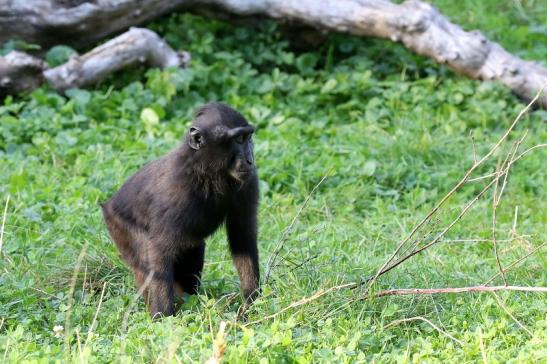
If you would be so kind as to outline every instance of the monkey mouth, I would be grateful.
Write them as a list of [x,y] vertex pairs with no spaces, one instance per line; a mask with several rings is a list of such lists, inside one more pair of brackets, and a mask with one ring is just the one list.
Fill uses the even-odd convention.
[[241,181],[247,178],[255,173],[255,169],[251,168],[247,169],[235,169],[230,171],[229,174],[231,177],[239,181]]
[[245,175],[254,173],[254,169],[239,169],[235,171],[237,174],[241,174]]

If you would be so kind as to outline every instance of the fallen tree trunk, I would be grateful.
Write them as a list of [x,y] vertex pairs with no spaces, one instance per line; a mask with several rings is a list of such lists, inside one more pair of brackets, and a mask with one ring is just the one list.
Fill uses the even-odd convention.
[[19,39],[31,43],[38,44],[46,48],[59,44],[69,45],[75,48],[81,48],[133,26],[147,22],[167,13],[186,1],[182,0],[42,0],[28,0],[20,1],[8,0],[0,3],[0,44],[12,39]]
[[46,67],[46,63],[38,58],[29,55],[22,52],[13,51],[0,58],[0,98],[8,94],[13,94],[33,89],[39,86],[43,81],[43,72]]
[[53,88],[59,91],[63,91],[69,88],[81,87],[99,82],[110,74],[126,66],[140,62],[153,67],[186,67],[190,59],[189,53],[183,52],[176,52],[167,45],[156,33],[144,28],[131,28],[130,30],[81,56],[73,56],[67,63],[48,70],[46,63],[37,58],[21,52],[13,51],[4,57],[0,57],[0,95],[31,90],[45,81]]
[[[383,0],[348,0],[326,1],[319,6],[315,0],[301,0],[297,1],[283,0],[267,1],[237,0],[214,2],[225,3],[230,11],[243,14],[251,12],[264,13],[276,18],[297,20],[315,26],[362,36],[372,36],[401,42],[409,49],[421,55],[427,56],[449,67],[459,73],[475,79],[499,81],[520,97],[530,100],[547,82],[547,69],[533,62],[528,62],[510,54],[497,44],[488,40],[478,31],[466,32],[456,25],[451,23],[431,5],[417,0],[409,0],[399,5]],[[542,95],[540,103],[547,108],[547,95]]]
[[[181,9],[196,11],[212,6],[223,11],[242,16],[264,15],[277,19],[304,23],[317,28],[349,33],[354,35],[378,37],[400,42],[416,53],[432,58],[459,73],[475,79],[499,81],[520,97],[530,100],[547,81],[547,69],[537,63],[524,61],[506,51],[499,45],[488,40],[479,31],[467,32],[449,21],[431,5],[417,0],[408,0],[399,5],[386,0],[327,0],[320,2],[312,0],[104,0],[99,2],[82,0],[30,0],[23,2],[13,2],[0,8],[0,42],[13,38],[22,38],[31,42],[49,45],[59,42],[64,44],[85,43],[93,41],[134,24],[145,22],[170,11]],[[539,101],[542,106],[547,107],[547,96],[543,95]]]

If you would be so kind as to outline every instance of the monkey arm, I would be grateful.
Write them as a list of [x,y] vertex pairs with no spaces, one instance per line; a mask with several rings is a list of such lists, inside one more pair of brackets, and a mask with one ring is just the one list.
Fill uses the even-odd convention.
[[257,210],[255,201],[247,204],[240,204],[240,208],[232,211],[228,214],[226,224],[230,248],[235,266],[240,277],[241,287],[245,300],[247,304],[251,303],[258,293],[260,277],[259,276],[259,261],[257,245]]

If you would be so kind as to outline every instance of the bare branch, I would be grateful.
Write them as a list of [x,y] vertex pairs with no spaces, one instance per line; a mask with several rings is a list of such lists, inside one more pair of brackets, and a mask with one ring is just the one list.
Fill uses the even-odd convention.
[[[457,293],[480,292],[512,291],[543,293],[547,293],[547,287],[537,287],[515,286],[471,286],[467,287],[434,288],[424,288],[402,289],[393,289],[385,290],[375,293],[372,297],[379,297],[399,295],[438,294],[452,294]],[[369,298],[366,294],[363,298]]]
[[[503,269],[504,274],[505,273],[520,263],[534,254],[546,245],[547,245],[547,242],[543,242],[543,243],[524,256],[507,265],[507,267]],[[500,276],[500,272],[498,272],[488,279],[483,285],[486,285],[490,283],[496,278]]]
[[[441,240],[440,243],[491,243],[494,241],[491,239],[476,238],[474,239],[449,239]],[[497,241],[498,243],[505,242],[503,243],[517,241],[521,239],[521,237],[512,237],[514,238],[504,239],[498,239]]]
[[40,59],[21,52],[13,51],[4,56],[0,56],[0,95],[29,91],[39,86],[44,80],[54,89],[61,91],[71,88],[87,86],[98,82],[114,72],[132,64],[145,63],[150,66],[162,68],[171,67],[186,67],[190,60],[190,55],[186,52],[177,52],[172,49],[154,32],[144,28],[131,28],[130,30],[93,49],[84,55],[72,57],[67,63],[51,69]]
[[502,268],[498,252],[496,238],[496,216],[498,204],[497,193],[499,182],[500,173],[498,168],[498,176],[495,180],[493,195],[492,200],[492,240],[494,253],[498,267],[499,271],[501,274],[504,282],[507,287],[508,283]]
[[244,326],[248,326],[272,319],[294,308],[304,305],[308,303],[316,300],[323,296],[332,292],[350,288],[354,288],[358,285],[355,283],[348,283],[342,285],[334,286],[327,289],[321,289],[317,291],[312,295],[308,297],[304,297],[299,300],[292,303],[286,307],[279,311],[273,314],[264,317],[258,320],[246,323]]
[[184,52],[178,53],[171,49],[156,33],[144,28],[131,28],[130,30],[83,55],[71,58],[67,63],[44,72],[45,79],[55,90],[64,90],[68,88],[79,87],[96,83],[112,73],[129,65],[137,63],[145,63],[152,67],[164,68],[186,66],[189,61],[189,54]]
[[[547,293],[547,287],[504,286],[468,286],[470,287],[440,288],[425,288],[403,289],[392,289],[379,291],[371,295],[367,294],[360,297],[361,300],[369,299],[372,297],[377,298],[389,296],[410,295],[422,295],[445,294],[480,292],[515,291],[541,293]],[[277,312],[254,321],[248,322],[244,326],[252,325],[275,318],[290,310],[307,304],[333,292],[357,287],[361,284],[353,282],[335,286],[325,289],[321,289],[317,291],[312,295],[308,297],[304,297],[299,300],[294,302]]]
[[[424,248],[412,253],[402,260],[387,268],[389,263],[395,258],[405,244],[415,235],[417,231],[429,221],[433,215],[437,213],[447,200],[465,184],[470,175],[494,153],[507,138],[525,113],[531,108],[533,104],[537,101],[547,84],[545,84],[531,101],[519,113],[510,126],[502,136],[489,151],[489,152],[471,166],[461,179],[435,206],[411,231],[398,245],[390,257],[385,261],[372,278],[368,280],[370,287],[380,275],[384,274],[407,259],[432,245],[461,218],[462,214],[446,229],[433,241],[433,244],[427,244]],[[476,198],[481,196],[487,189],[483,189]],[[487,187],[489,189],[493,182],[490,182]],[[515,162],[520,158],[515,158],[511,164]],[[492,181],[496,181],[500,178],[498,176]],[[465,210],[466,211],[471,205],[468,205]]]
[[485,192],[489,190],[494,183],[498,181],[502,177],[499,175],[487,184],[471,201],[467,204],[453,221],[446,227],[432,240],[428,243],[406,255],[387,267],[386,267],[377,273],[376,277],[372,278],[370,285],[377,277],[386,273],[390,271],[409,259],[414,256],[420,253],[434,245],[439,242],[442,237],[459,221],[475,203],[483,196]]
[[372,278],[369,278],[363,282],[368,283],[370,287],[380,275],[383,275],[413,256],[427,249],[437,243],[465,214],[478,199],[495,183],[497,183],[502,176],[509,172],[510,167],[523,156],[533,150],[541,146],[537,145],[528,149],[515,158],[511,158],[503,170],[495,174],[494,179],[490,181],[474,199],[469,202],[456,218],[429,243],[413,251],[397,261],[389,266],[389,264],[402,248],[415,234],[420,228],[430,221],[431,218],[449,198],[465,184],[471,173],[475,170],[491,156],[507,138],[518,122],[539,96],[547,84],[546,84],[529,104],[524,108],[520,112],[501,138],[496,143],[485,156],[482,157],[478,162],[474,163],[452,190],[448,192],[434,208],[414,227],[409,235],[399,243],[397,247],[390,257],[383,264]]
[[330,169],[322,178],[313,188],[303,202],[296,214],[293,218],[291,222],[283,232],[268,260],[267,265],[264,281],[264,283],[267,283],[276,260],[285,242],[292,231],[296,222],[306,207],[311,197],[314,193],[330,174]]
[[501,190],[496,198],[496,202],[498,206],[506,186],[509,175],[509,171],[513,164],[515,160],[515,156],[520,146],[526,138],[529,130],[526,130],[522,137],[515,142],[512,151],[507,155],[508,161],[507,163],[507,158],[504,167],[505,171]]

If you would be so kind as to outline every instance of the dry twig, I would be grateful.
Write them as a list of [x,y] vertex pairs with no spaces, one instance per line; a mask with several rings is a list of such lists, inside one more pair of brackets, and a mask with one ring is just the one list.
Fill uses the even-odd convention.
[[[499,178],[496,178],[495,182],[494,187],[492,202],[492,241],[494,253],[498,267],[499,271],[501,274],[504,282],[507,287],[508,283],[502,268],[499,256],[497,247],[496,234],[496,226],[497,208],[499,204],[496,197],[499,184]],[[500,172],[498,170],[498,177]]]
[[421,316],[415,316],[417,317],[413,317],[404,319],[396,320],[383,327],[384,330],[393,326],[403,323],[413,321],[417,321],[417,320],[425,322],[435,329],[437,331],[443,335],[456,342],[461,346],[465,344],[447,332],[441,329],[432,322],[429,320]]
[[6,201],[3,215],[1,228],[0,229],[0,255],[2,251],[5,225],[7,214],[8,207],[10,199],[10,195],[8,195]]
[[493,295],[497,301],[499,305],[511,318],[515,323],[525,331],[532,337],[534,337],[533,333],[515,317],[501,300],[498,295],[494,292],[492,292]]
[[[379,276],[386,273],[407,259],[432,245],[433,244],[429,244],[415,253],[412,253],[402,260],[389,267],[388,266],[401,250],[406,243],[416,234],[418,230],[428,222],[439,210],[449,198],[453,195],[463,186],[474,171],[493,155],[493,154],[507,138],[525,113],[531,108],[534,103],[538,100],[544,89],[547,85],[544,85],[532,100],[522,109],[506,131],[491,149],[478,161],[473,163],[473,164],[464,175],[460,181],[437,203],[434,207],[411,231],[397,246],[396,248],[389,258],[385,261],[372,278],[367,280],[369,287],[374,283]],[[518,160],[518,157],[512,160],[512,164]],[[495,181],[499,180],[499,175],[495,177]],[[455,221],[457,222],[463,215],[461,215]]]
[[[423,288],[401,289],[391,289],[380,291],[374,294],[373,297],[379,297],[399,295],[436,294],[449,294],[456,293],[479,292],[513,291],[547,293],[547,287],[537,287],[515,286],[469,286],[467,287],[432,288]],[[363,299],[370,298],[366,293]]]
[[348,284],[339,285],[331,287],[327,289],[321,289],[316,292],[312,295],[308,297],[304,297],[301,299],[292,303],[281,310],[273,314],[264,317],[258,320],[246,323],[244,326],[248,326],[272,319],[292,309],[306,304],[310,302],[314,301],[323,296],[329,293],[340,290],[355,287],[358,283],[346,283]]
[[84,354],[86,348],[93,336],[93,331],[95,328],[96,323],[101,306],[103,301],[105,290],[107,283],[106,281],[105,281],[102,288],[100,297],[98,305],[90,327],[89,326],[87,337],[83,348]]
[[[467,287],[433,288],[390,289],[380,291],[371,295],[367,294],[363,295],[360,300],[390,296],[415,295],[453,294],[458,293],[486,292],[509,291],[531,292],[538,293],[547,293],[547,287],[506,286],[469,286]],[[327,294],[337,291],[355,288],[361,284],[353,282],[318,290],[312,295],[308,297],[304,297],[290,304],[284,308],[272,314],[257,320],[246,323],[244,326],[252,325],[275,318],[292,309],[309,303],[318,299]]]
[[[547,244],[547,242],[543,242],[543,243],[524,256],[514,261],[508,265],[503,270],[504,274],[505,273],[515,266],[520,263],[534,254],[542,248]],[[496,278],[500,276],[500,272],[498,272],[491,277],[484,283],[483,284],[484,286],[490,283]]]
[[[364,292],[369,292],[371,286],[378,277],[388,272],[412,257],[439,242],[444,236],[491,187],[495,185],[493,204],[494,211],[493,224],[493,240],[480,239],[458,240],[462,242],[472,241],[493,242],[496,247],[497,239],[495,235],[495,209],[498,205],[507,181],[507,175],[514,163],[533,150],[547,146],[543,144],[534,146],[517,155],[518,149],[526,135],[516,142],[504,161],[497,169],[495,173],[474,180],[484,179],[492,177],[492,179],[462,210],[452,222],[443,229],[428,243],[412,251],[393,263],[393,259],[400,253],[403,248],[416,234],[420,229],[428,223],[450,197],[458,191],[468,181],[471,174],[481,165],[488,160],[507,138],[518,122],[539,97],[546,85],[545,85],[528,105],[522,109],[503,135],[486,154],[479,160],[474,159],[473,164],[459,181],[411,231],[397,246],[395,250],[377,271],[375,275],[360,283],[348,283],[318,290],[312,295],[294,302],[277,312],[246,324],[245,326],[254,324],[274,318],[294,308],[301,306],[318,299],[327,294],[344,289],[353,289],[369,283],[368,289]],[[399,289],[390,289],[370,294],[366,293],[360,299],[400,295],[441,294],[479,292],[514,291],[547,293],[547,287],[509,286],[504,278],[505,286],[485,286],[498,276],[502,275],[514,266],[533,254],[546,244],[544,243],[525,256],[510,264],[503,270],[496,249],[495,253],[500,271],[484,284],[480,286],[435,288]],[[503,179],[501,190],[498,195],[497,188],[502,177]],[[516,230],[516,221],[513,225],[513,230]],[[516,238],[503,240],[510,241]],[[296,217],[291,225],[296,221]]]
[[330,173],[330,169],[314,187],[310,192],[304,201],[288,226],[284,231],[278,241],[274,250],[271,254],[268,260],[267,265],[264,281],[264,283],[267,283],[276,260],[285,242],[292,231],[296,222],[306,207],[311,197],[314,193],[329,175]]

